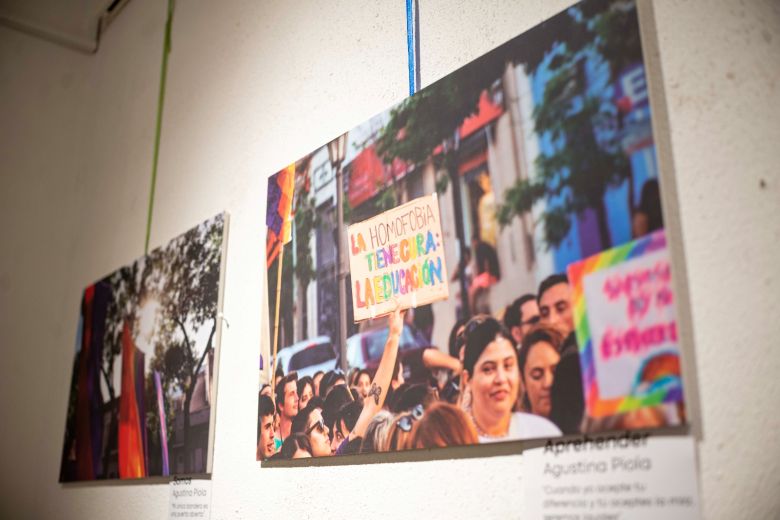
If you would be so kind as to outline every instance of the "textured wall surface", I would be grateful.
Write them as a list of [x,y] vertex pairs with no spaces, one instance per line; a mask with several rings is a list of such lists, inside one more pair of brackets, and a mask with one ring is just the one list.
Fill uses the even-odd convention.
[[[405,2],[190,1],[177,3],[151,240],[154,247],[222,209],[231,212],[224,313],[231,326],[223,330],[213,475],[212,518],[239,519],[269,514],[303,518],[386,518],[412,512],[414,517],[517,518],[522,507],[520,455],[479,459],[337,467],[262,469],[254,460],[257,360],[260,337],[263,201],[266,176],[403,97],[407,93]],[[0,27],[0,245],[0,353],[0,518],[164,518],[167,512],[167,485],[120,483],[60,486],[57,480],[80,292],[88,283],[143,253],[164,18],[164,1],[133,0],[105,35],[99,53],[89,57]],[[683,250],[695,353],[692,359],[698,398],[698,450],[703,508],[707,518],[767,518],[780,516],[780,420],[776,411],[780,390],[780,351],[772,340],[780,336],[780,152],[780,4],[775,1],[698,1],[660,1],[641,10],[655,102],[665,95],[666,108],[655,113],[670,128],[662,162],[665,195],[676,196],[672,232]],[[484,2],[420,0],[422,81],[427,84],[568,6],[571,1]]]

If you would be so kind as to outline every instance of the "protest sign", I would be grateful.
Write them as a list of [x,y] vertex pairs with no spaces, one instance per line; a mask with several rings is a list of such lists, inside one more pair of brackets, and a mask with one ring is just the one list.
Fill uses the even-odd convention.
[[583,383],[588,416],[601,417],[654,405],[683,401],[676,314],[671,279],[670,261],[664,230],[600,253],[570,265],[568,271],[572,292],[576,333],[581,359]]
[[348,233],[348,245],[352,290],[352,302],[356,322],[383,315],[393,311],[396,300],[402,310],[445,299],[449,296],[448,279],[444,256],[443,238],[437,195],[433,194],[416,199],[365,221],[349,226]]

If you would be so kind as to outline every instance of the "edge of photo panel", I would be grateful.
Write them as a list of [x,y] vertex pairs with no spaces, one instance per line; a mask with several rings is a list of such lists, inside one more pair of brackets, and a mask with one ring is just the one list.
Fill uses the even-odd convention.
[[697,368],[691,299],[688,284],[688,275],[678,193],[678,179],[674,161],[667,97],[665,91],[655,10],[652,0],[636,0],[637,12],[653,120],[652,131],[656,149],[661,192],[662,210],[669,247],[672,270],[672,282],[677,301],[676,309],[679,327],[684,399],[690,433],[700,441],[704,435],[701,417],[701,406]]
[[548,445],[553,446],[581,443],[585,440],[610,439],[622,440],[625,436],[635,442],[652,437],[661,437],[687,435],[690,429],[687,425],[646,430],[620,430],[590,434],[581,434],[565,435],[561,437],[510,441],[493,443],[406,450],[391,452],[366,453],[331,457],[316,457],[288,460],[284,459],[259,461],[261,468],[273,469],[278,468],[335,466],[351,466],[355,465],[437,461],[446,460],[484,458],[517,455],[522,455],[525,450],[530,449],[542,448]]
[[209,430],[207,450],[206,469],[206,474],[210,475],[212,472],[216,423],[216,415],[218,400],[219,374],[219,370],[222,345],[222,338],[223,326],[226,321],[223,315],[224,301],[224,292],[226,273],[230,215],[227,211],[223,211],[223,230],[221,247],[220,266],[220,271],[218,285],[218,296],[216,314],[217,325],[215,336],[214,368],[212,378],[212,391],[210,407]]

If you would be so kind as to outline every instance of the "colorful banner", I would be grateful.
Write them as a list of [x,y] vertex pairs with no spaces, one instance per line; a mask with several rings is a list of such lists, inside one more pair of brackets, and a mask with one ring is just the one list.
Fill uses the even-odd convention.
[[592,417],[603,417],[663,403],[683,402],[676,313],[671,278],[670,260],[664,230],[643,238],[592,256],[569,266],[568,273],[572,287],[576,333],[581,359],[587,414]]
[[448,276],[444,257],[443,238],[437,195],[433,194],[419,198],[367,220],[350,226],[348,230],[350,271],[352,283],[353,309],[356,322],[387,314],[393,310],[396,300],[402,309],[414,307],[449,298]]
[[267,266],[271,265],[279,255],[282,246],[291,240],[292,205],[293,201],[295,172],[295,165],[294,163],[269,178],[268,185],[268,204],[266,213],[267,237],[266,249],[267,253]]
[[92,331],[93,305],[95,285],[91,285],[85,289],[82,300],[82,339],[80,356],[78,362],[78,379],[76,411],[76,444],[77,478],[86,480],[94,479],[97,472],[93,466],[96,462],[93,448],[97,443],[92,440],[92,416],[94,411],[93,402],[94,389],[99,386],[99,373],[95,373],[94,368],[92,346]]
[[133,342],[131,329],[129,324],[125,323],[122,335],[122,364],[120,405],[119,412],[118,445],[119,473],[120,478],[138,478],[146,476],[144,445],[144,436],[136,391],[137,382],[136,377],[137,364],[136,359],[136,348]]

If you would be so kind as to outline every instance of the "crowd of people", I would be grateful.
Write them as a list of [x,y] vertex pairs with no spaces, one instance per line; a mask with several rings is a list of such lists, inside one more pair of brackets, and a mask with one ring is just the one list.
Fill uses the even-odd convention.
[[560,436],[564,434],[589,433],[618,429],[652,428],[680,422],[682,410],[654,407],[597,420],[586,417],[579,354],[575,335],[570,286],[566,275],[551,275],[540,284],[537,294],[522,295],[501,311],[500,319],[484,313],[455,323],[449,338],[449,355],[434,348],[437,365],[448,369],[449,379],[432,378],[426,383],[404,383],[398,354],[399,340],[404,324],[404,313],[398,310],[388,316],[388,338],[376,372],[355,368],[347,374],[337,370],[300,378],[294,373],[276,375],[273,389],[267,384],[259,391],[257,459],[289,459],[429,448]]

